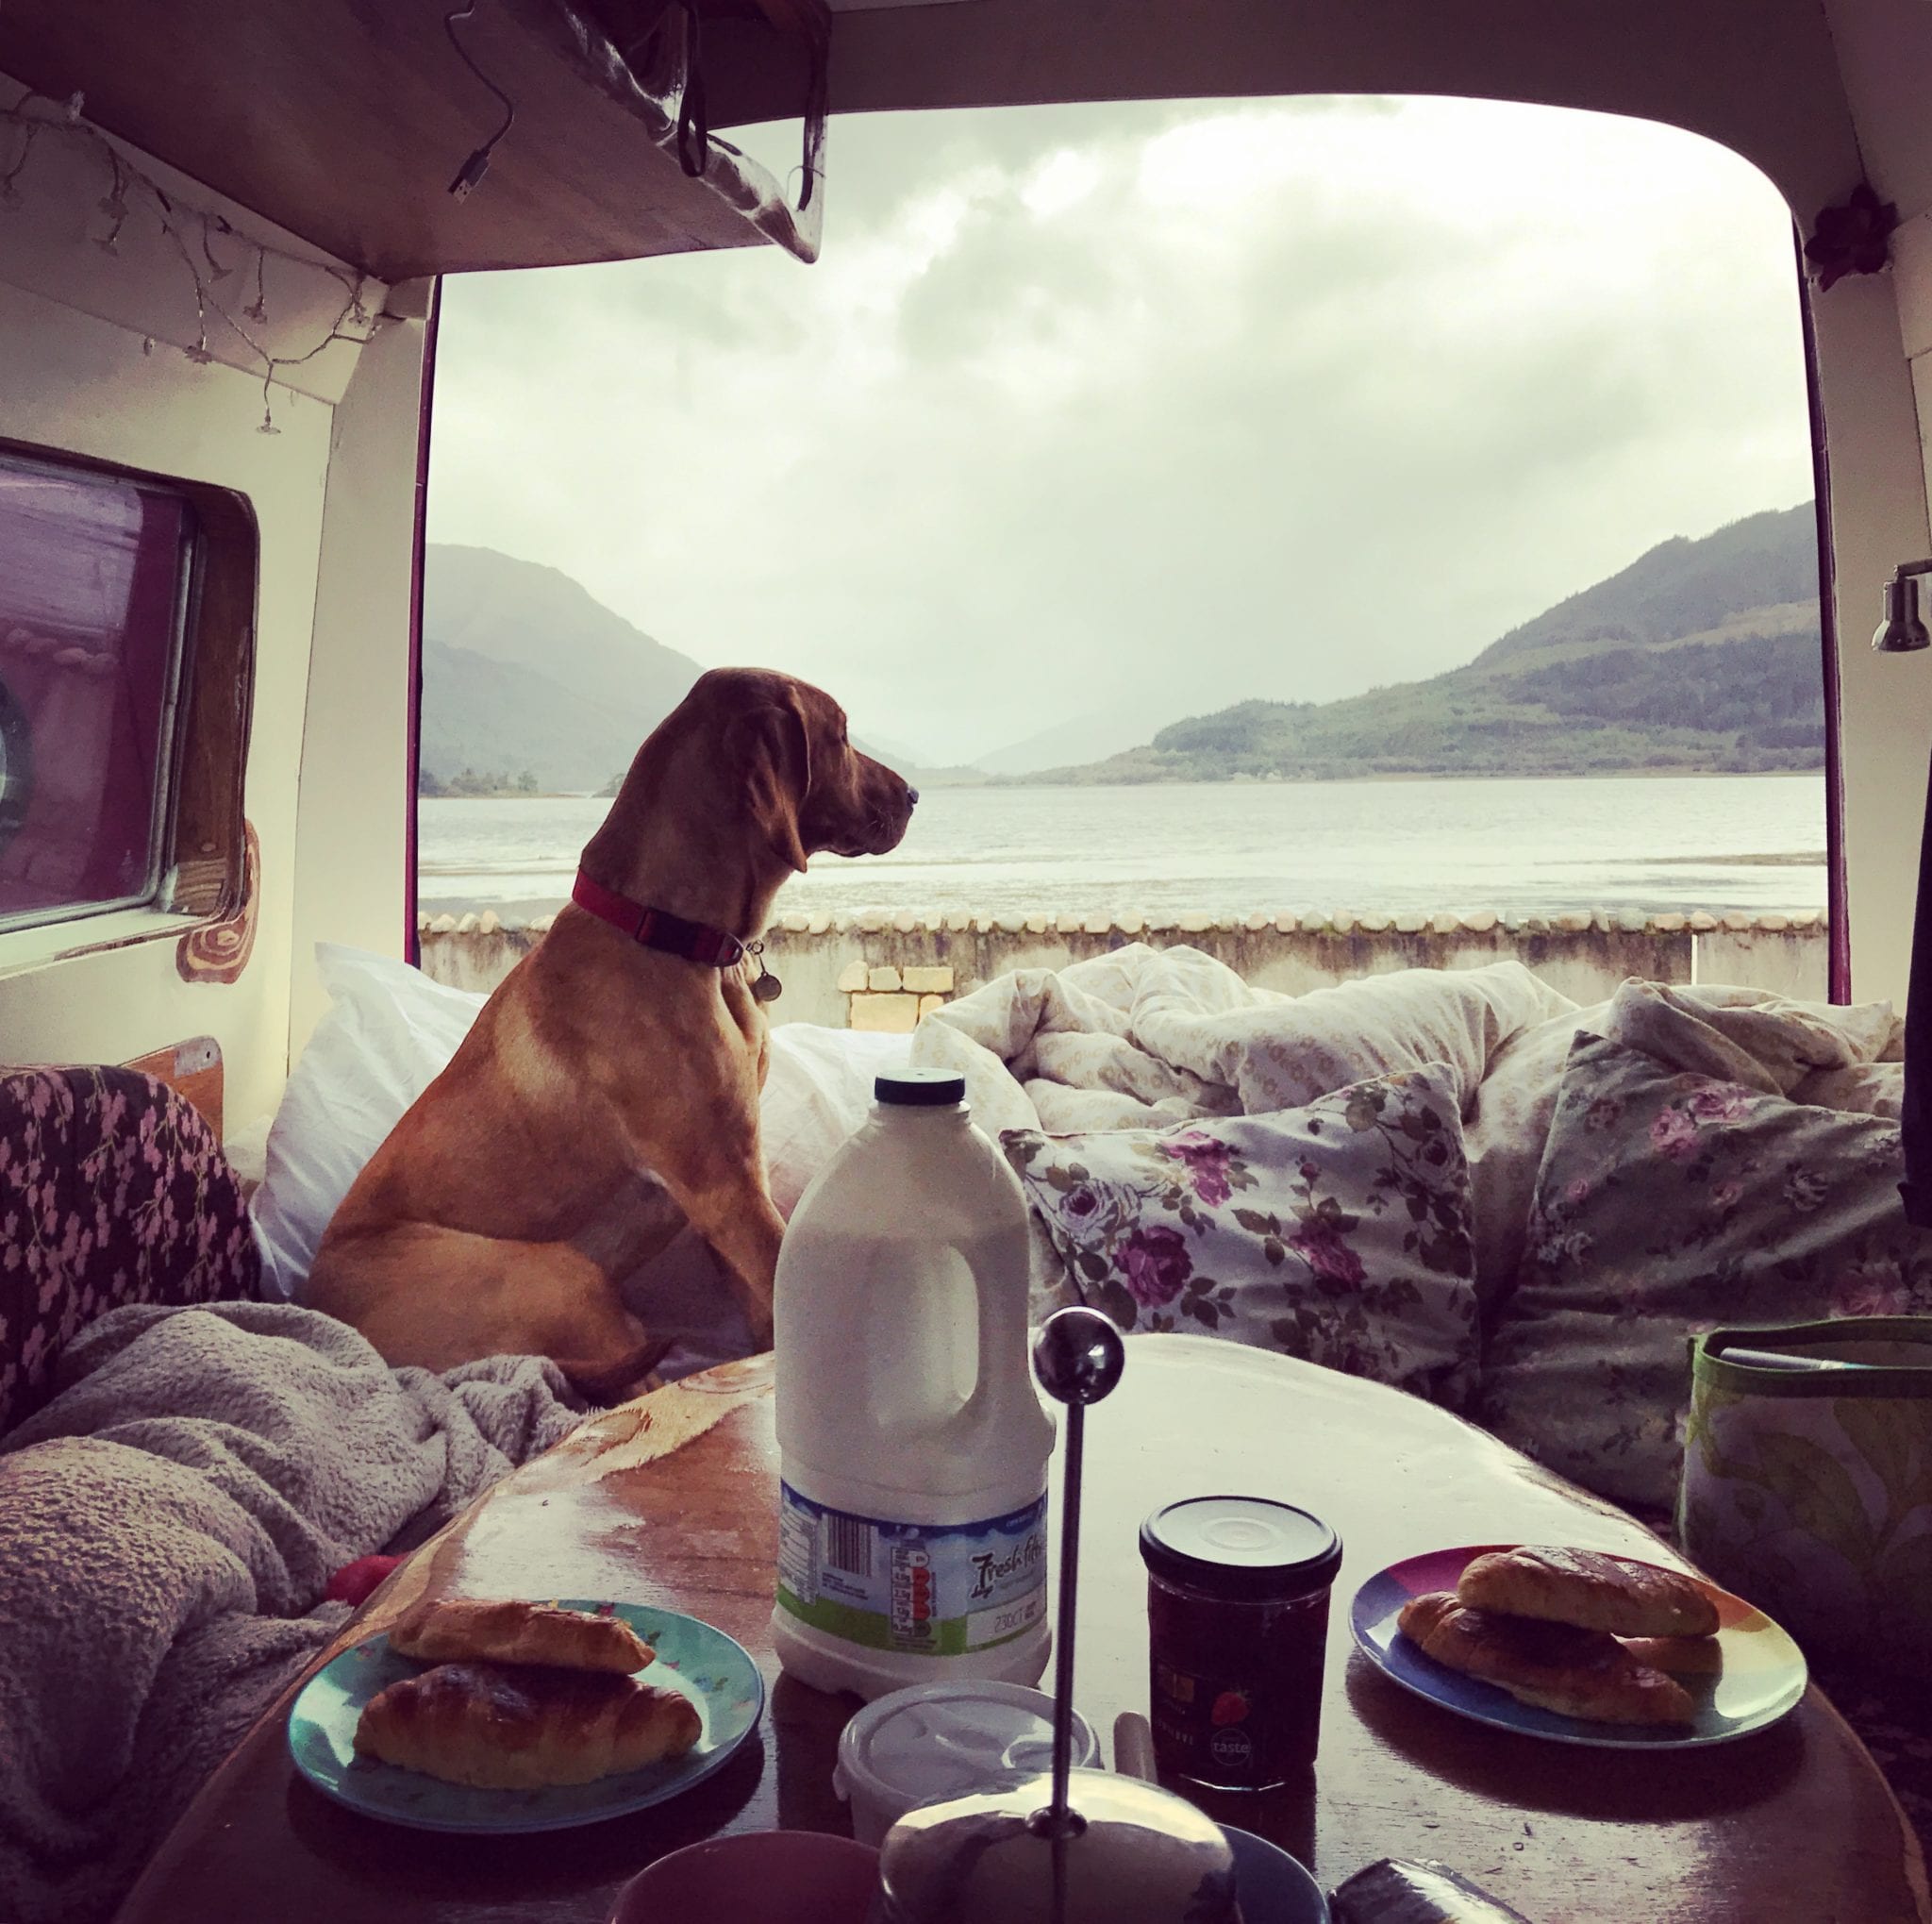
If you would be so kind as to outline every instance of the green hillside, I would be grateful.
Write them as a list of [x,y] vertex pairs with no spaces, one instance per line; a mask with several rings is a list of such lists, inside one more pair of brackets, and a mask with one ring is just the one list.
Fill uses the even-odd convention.
[[1420,774],[1568,775],[1634,771],[1737,773],[1816,768],[1823,762],[1824,711],[1814,513],[1809,504],[1750,517],[1697,541],[1677,538],[1498,640],[1468,664],[1431,678],[1324,704],[1251,701],[1162,728],[1148,745],[1101,761],[1025,777],[1029,782],[1122,783],[1247,778],[1324,779]]

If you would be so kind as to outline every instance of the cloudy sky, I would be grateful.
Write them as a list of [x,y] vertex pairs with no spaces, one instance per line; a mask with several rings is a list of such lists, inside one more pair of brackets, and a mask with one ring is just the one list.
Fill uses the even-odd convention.
[[[847,704],[858,732],[939,762],[995,752],[1052,725],[1089,716],[1096,754],[1244,697],[1325,699],[1441,670],[1663,539],[1807,498],[1811,484],[1789,213],[1747,163],[1691,136],[1627,121],[1493,103],[1360,101],[1097,107],[839,121],[831,130],[824,259],[808,268],[773,249],[450,281],[441,335],[430,533],[558,566],[642,628],[703,662],[771,664],[822,682]],[[791,130],[746,143],[789,156]]]

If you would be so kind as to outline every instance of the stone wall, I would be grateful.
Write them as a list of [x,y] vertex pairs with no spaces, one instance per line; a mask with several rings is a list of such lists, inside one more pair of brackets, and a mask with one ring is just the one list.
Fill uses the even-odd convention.
[[[1820,1001],[1827,995],[1828,933],[1821,915],[1732,914],[1381,915],[1120,918],[900,914],[784,915],[765,937],[765,960],[785,985],[772,1019],[908,1032],[932,1007],[1017,968],[1056,967],[1136,942],[1191,945],[1221,960],[1256,985],[1295,994],[1357,977],[1412,967],[1470,968],[1515,958],[1581,1005],[1604,1000],[1624,979],[1745,984]],[[491,990],[541,937],[552,917],[508,927],[488,913],[422,919],[422,966],[436,979],[469,990]]]

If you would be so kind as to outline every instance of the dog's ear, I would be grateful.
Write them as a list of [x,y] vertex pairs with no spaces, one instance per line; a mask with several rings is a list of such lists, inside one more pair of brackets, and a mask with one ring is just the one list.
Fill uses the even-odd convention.
[[800,832],[800,817],[810,784],[810,747],[806,721],[795,702],[768,704],[734,719],[727,729],[726,740],[751,818],[795,871],[805,873],[808,862]]

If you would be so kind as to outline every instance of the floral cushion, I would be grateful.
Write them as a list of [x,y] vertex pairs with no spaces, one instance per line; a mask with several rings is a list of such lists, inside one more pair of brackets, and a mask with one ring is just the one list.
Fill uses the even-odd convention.
[[0,1076],[0,1433],[28,1415],[54,1393],[56,1362],[63,1346],[107,1311],[126,1303],[192,1304],[253,1297],[260,1265],[240,1186],[209,1126],[193,1107],[152,1077],[118,1068],[36,1068]]
[[1896,1188],[1902,1173],[1898,1129],[1885,1120],[1802,1104],[1738,1083],[1674,1070],[1653,1056],[1586,1032],[1574,1040],[1534,1196],[1525,1262],[1516,1288],[1493,1317],[1480,1416],[1498,1435],[1572,1479],[1619,1501],[1667,1507],[1674,1501],[1690,1392],[1690,1336],[1722,1325],[1768,1326],[1831,1316],[1932,1312],[1932,1237],[1907,1225]]
[[1067,1136],[1011,1130],[1002,1140],[1076,1298],[1102,1309],[1125,1330],[1208,1331],[1373,1378],[1457,1408],[1473,1393],[1477,1352],[1469,1191],[1455,1072],[1438,1064],[1357,1083],[1294,1111]]

